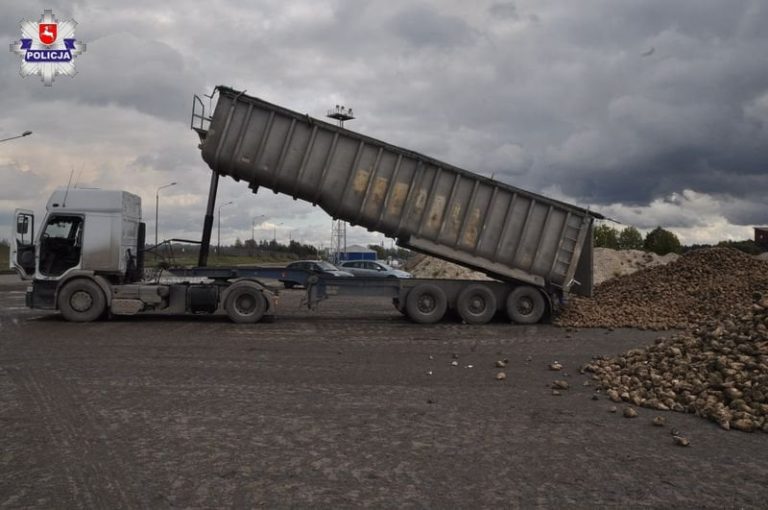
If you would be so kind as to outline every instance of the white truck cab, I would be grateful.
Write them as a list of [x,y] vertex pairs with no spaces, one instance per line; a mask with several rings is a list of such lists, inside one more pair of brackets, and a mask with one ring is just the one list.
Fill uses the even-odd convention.
[[89,271],[124,279],[131,271],[135,271],[138,253],[139,230],[141,221],[141,199],[136,195],[123,191],[92,189],[73,189],[59,188],[53,192],[46,206],[46,214],[35,238],[35,216],[30,210],[15,210],[16,237],[11,247],[10,266],[18,271],[22,278],[44,281],[57,281],[68,278],[72,272]]

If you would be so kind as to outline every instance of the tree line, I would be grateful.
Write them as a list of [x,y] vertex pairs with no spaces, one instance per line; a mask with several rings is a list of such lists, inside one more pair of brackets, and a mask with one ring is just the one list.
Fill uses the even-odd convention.
[[[629,226],[620,230],[609,225],[602,224],[594,228],[593,233],[595,247],[609,248],[619,250],[643,250],[655,253],[659,255],[665,255],[669,253],[682,253],[698,249],[713,247],[709,244],[696,244],[688,246],[683,246],[675,234],[659,226],[647,233],[644,238],[635,227]],[[714,246],[730,247],[754,255],[759,254],[764,250],[752,240],[742,241],[721,241]]]
[[252,256],[258,253],[262,253],[267,252],[272,253],[293,254],[301,258],[315,258],[319,255],[317,248],[311,245],[302,243],[292,240],[287,245],[273,240],[265,240],[255,241],[250,239],[242,241],[238,238],[232,247],[222,247],[222,250],[230,250],[233,248],[236,253],[240,254],[246,252]]
[[619,250],[645,250],[661,255],[665,255],[669,253],[681,253],[683,249],[678,237],[673,233],[660,227],[648,232],[645,237],[634,227],[629,226],[619,230],[609,225],[598,225],[594,230],[594,246]]

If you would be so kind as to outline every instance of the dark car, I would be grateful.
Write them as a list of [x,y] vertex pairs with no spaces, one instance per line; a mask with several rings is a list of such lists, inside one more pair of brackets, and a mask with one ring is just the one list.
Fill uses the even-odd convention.
[[[306,260],[289,263],[286,267],[287,269],[298,270],[303,270],[321,274],[329,275],[339,277],[353,277],[354,275],[348,272],[340,270],[328,262],[320,260]],[[289,280],[291,279],[280,279],[286,288],[292,288],[298,285],[302,285],[304,282]]]

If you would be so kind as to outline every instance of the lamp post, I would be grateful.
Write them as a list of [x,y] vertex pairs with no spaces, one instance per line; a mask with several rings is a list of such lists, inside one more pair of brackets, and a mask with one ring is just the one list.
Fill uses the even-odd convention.
[[281,223],[275,224],[273,227],[273,241],[275,245],[277,244],[276,237],[276,232],[277,226],[281,226],[285,223],[282,222]]
[[156,191],[156,206],[155,229],[155,247],[158,243],[158,232],[159,210],[159,192],[161,189],[176,185],[176,181],[168,184],[158,187]]
[[266,217],[266,215],[260,215],[258,216],[253,218],[252,221],[252,236],[251,240],[253,245],[255,245],[255,230],[256,220],[260,218]]
[[220,256],[220,242],[221,220],[221,210],[224,206],[229,205],[233,203],[233,201],[230,201],[220,205],[218,209],[218,223],[217,246],[217,256]]
[[249,248],[249,256],[254,256],[256,250],[255,237],[255,228],[256,222],[258,219],[266,217],[266,215],[260,215],[253,218],[252,219],[252,231],[251,244]]
[[32,131],[26,130],[28,131],[24,131],[21,135],[13,136],[8,138],[2,139],[0,139],[0,142],[3,142],[12,140],[28,136],[32,134]]

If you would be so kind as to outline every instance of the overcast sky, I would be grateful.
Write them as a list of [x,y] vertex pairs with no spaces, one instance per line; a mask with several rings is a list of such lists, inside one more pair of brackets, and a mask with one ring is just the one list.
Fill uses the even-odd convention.
[[[161,191],[160,237],[199,238],[210,171],[200,157],[196,134],[189,129],[192,96],[225,84],[319,118],[335,103],[353,107],[358,117],[346,127],[514,185],[585,206],[642,229],[667,226],[687,243],[752,238],[751,226],[768,224],[768,4],[765,0],[668,0],[382,1],[349,0],[139,1],[33,1],[0,3],[0,31],[6,50],[0,50],[0,139],[31,129],[33,136],[0,144],[0,227],[8,238],[13,208],[26,207],[41,212],[52,189],[66,184],[72,170],[79,186],[124,189],[141,195],[149,233],[154,229],[155,189],[174,180],[179,184]],[[219,203],[235,202],[222,210],[222,242],[250,238],[253,219],[257,218],[256,239],[276,237],[328,245],[331,221],[321,210],[264,189],[254,196],[245,184],[227,178],[220,185]],[[57,78],[52,87],[44,87],[39,77],[19,77],[20,58],[6,49],[20,37],[20,20],[38,20],[44,9],[52,9],[60,21],[73,17],[78,23],[76,38],[87,43],[87,51],[76,59],[77,76]],[[357,227],[348,233],[350,244],[384,239]]]

